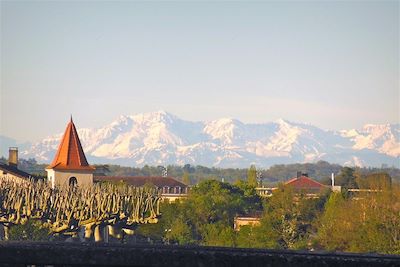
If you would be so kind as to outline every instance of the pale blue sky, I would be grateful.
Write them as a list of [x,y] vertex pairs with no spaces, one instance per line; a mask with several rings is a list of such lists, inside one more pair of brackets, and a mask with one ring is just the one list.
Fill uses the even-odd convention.
[[366,123],[399,123],[399,1],[358,2],[194,2],[190,3],[176,2],[13,2],[1,1],[1,117],[0,134],[20,140],[35,140],[63,130],[72,112],[78,127],[98,127],[110,122],[121,114],[132,114],[151,111],[166,110],[184,119],[195,120],[209,120],[224,117],[233,117],[246,122],[266,122],[279,118],[308,123],[327,129],[357,128]]

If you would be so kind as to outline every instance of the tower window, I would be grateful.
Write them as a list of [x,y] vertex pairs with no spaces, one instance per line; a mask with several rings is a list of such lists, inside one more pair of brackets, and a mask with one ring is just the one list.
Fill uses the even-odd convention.
[[77,184],[77,178],[75,177],[70,177],[69,180],[69,186],[71,187],[75,187]]

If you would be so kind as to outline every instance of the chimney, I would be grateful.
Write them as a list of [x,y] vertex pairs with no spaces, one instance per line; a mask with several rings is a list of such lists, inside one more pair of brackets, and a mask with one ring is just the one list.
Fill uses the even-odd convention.
[[10,147],[9,150],[9,154],[8,165],[12,167],[17,168],[18,166],[18,148],[16,147]]
[[302,172],[301,171],[297,171],[297,173],[296,177],[299,178],[302,176]]
[[331,176],[332,187],[336,186],[335,185],[334,179],[335,179],[334,173],[332,173]]

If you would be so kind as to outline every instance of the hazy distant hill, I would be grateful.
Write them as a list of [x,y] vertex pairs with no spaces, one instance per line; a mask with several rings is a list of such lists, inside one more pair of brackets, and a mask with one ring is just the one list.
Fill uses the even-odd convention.
[[26,151],[26,150],[31,148],[32,144],[28,142],[21,143],[14,139],[1,135],[0,136],[0,156],[8,156],[8,153],[9,147],[18,147],[20,151]]
[[[128,116],[121,116],[111,123],[103,127],[95,129],[82,128],[78,130],[83,145],[88,158],[91,163],[112,163],[132,166],[177,164],[182,165],[187,163],[198,165],[226,167],[248,167],[252,162],[261,167],[284,163],[309,162],[324,160],[334,163],[363,166],[380,166],[384,164],[400,166],[400,124],[366,125],[361,129],[354,129],[338,131],[325,130],[306,124],[290,122],[282,119],[262,124],[247,124],[234,119],[226,118],[205,122],[198,122],[186,121],[164,111],[149,113]],[[49,162],[53,157],[62,133],[45,138],[21,153],[24,158],[34,157],[41,162]]]

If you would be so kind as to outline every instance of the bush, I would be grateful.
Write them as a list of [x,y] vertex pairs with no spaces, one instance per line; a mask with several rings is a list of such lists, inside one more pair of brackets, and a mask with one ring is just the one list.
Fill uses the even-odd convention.
[[41,221],[33,220],[29,220],[24,224],[16,225],[10,228],[9,235],[9,240],[20,241],[46,241],[50,240],[51,234],[50,236],[49,229],[43,225]]

